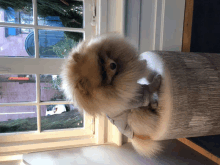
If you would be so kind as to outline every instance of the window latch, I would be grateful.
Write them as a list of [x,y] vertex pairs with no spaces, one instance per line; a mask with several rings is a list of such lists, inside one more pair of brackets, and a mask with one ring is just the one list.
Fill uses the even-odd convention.
[[91,24],[92,26],[96,26],[96,9],[95,0],[92,0],[92,19]]

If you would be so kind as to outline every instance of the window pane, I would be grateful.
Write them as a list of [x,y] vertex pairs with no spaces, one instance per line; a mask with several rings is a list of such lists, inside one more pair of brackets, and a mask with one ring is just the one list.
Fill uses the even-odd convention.
[[62,91],[61,90],[60,86],[61,84],[61,79],[59,75],[40,75],[41,94],[41,101],[62,101],[66,100]]
[[39,50],[40,58],[63,58],[68,55],[69,51],[75,46],[77,45],[80,40],[83,40],[83,33],[74,32],[70,32],[64,31],[66,32],[61,31],[43,30],[39,30]]
[[61,129],[68,128],[76,128],[83,127],[83,118],[78,111],[78,109],[72,105],[67,104],[65,105],[42,105],[41,108],[41,130]]
[[0,22],[12,23],[21,24],[33,24],[33,15],[32,0],[19,0],[15,1],[9,0],[1,0],[0,3]]
[[6,106],[8,107],[0,107],[0,133],[13,132],[34,131],[37,130],[37,119],[36,106],[10,106],[12,107]]
[[50,26],[63,27],[83,28],[83,3],[82,1],[66,0],[53,1],[45,0],[38,0],[37,6],[38,12],[38,25]]
[[20,28],[8,27],[0,27],[0,57],[34,57],[35,52],[34,39],[34,34],[33,29]]
[[9,75],[3,74],[5,75],[0,75],[0,103],[6,103],[19,102],[36,101],[36,82],[35,75]]

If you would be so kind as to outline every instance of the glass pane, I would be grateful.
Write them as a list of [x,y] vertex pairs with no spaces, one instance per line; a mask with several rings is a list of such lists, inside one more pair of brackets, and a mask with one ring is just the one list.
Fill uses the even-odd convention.
[[61,84],[61,79],[59,75],[40,75],[40,79],[41,93],[41,101],[62,101],[66,100],[62,91],[61,90],[60,86]]
[[0,3],[0,22],[12,23],[21,24],[33,24],[33,15],[32,0],[12,0],[1,0]]
[[43,30],[39,30],[39,50],[40,58],[63,58],[68,55],[69,51],[75,46],[79,43],[80,40],[83,40],[83,33],[74,32],[70,32],[64,31],[66,32],[61,31]]
[[36,101],[36,82],[35,75],[7,75],[5,74],[1,75],[0,73],[0,103],[6,103],[19,102]]
[[20,28],[8,27],[0,27],[0,57],[34,57],[35,53],[34,38],[34,34],[33,29]]
[[83,3],[82,1],[68,0],[51,1],[49,0],[38,0],[37,6],[38,12],[38,25],[50,26],[63,27],[83,28]]
[[67,104],[65,105],[61,104],[63,105],[45,105],[41,106],[41,130],[61,129],[68,128],[76,128],[83,127],[83,118],[80,114],[77,108],[72,105]]
[[33,131],[37,130],[37,119],[36,106],[10,106],[12,107],[7,106],[5,107],[0,107],[0,133],[13,132]]

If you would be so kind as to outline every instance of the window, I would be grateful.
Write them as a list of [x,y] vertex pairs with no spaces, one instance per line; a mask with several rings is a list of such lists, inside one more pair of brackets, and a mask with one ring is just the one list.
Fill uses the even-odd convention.
[[[77,108],[70,102],[66,101],[59,87],[61,80],[59,76],[60,71],[60,67],[71,48],[75,46],[80,40],[85,39],[92,35],[94,32],[91,22],[94,14],[90,7],[95,3],[91,0],[77,1],[68,1],[62,0],[58,1],[44,0],[23,0],[17,1],[11,0],[7,0],[8,4],[5,0],[0,2],[0,96],[0,143],[10,142],[27,141],[31,141],[60,138],[69,138],[81,136],[93,136],[95,128],[94,118],[85,113],[82,117],[78,112]],[[3,152],[2,148],[0,153],[20,151],[37,148],[38,146],[25,145],[22,149],[10,148],[6,145]],[[78,143],[92,143],[95,141],[91,138],[83,142],[79,140]],[[56,143],[55,147],[61,145]],[[72,145],[78,144],[73,142]]]

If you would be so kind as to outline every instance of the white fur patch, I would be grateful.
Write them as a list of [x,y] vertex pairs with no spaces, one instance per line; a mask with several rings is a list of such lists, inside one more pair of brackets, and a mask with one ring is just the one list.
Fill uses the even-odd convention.
[[147,62],[147,67],[151,69],[152,70],[157,71],[157,73],[160,73],[158,74],[163,75],[164,73],[164,65],[162,60],[156,53],[152,52],[145,52],[140,55],[140,56],[142,60],[146,60]]
[[161,57],[155,52],[145,52],[141,54],[141,58],[146,60],[147,62],[147,67],[148,67],[152,70],[157,72],[158,73],[162,76],[162,83],[161,90],[161,94],[159,98],[159,107],[163,108],[161,109],[160,110],[160,119],[159,124],[157,129],[152,137],[153,140],[162,140],[165,138],[168,131],[172,113],[173,108],[172,99],[172,92],[171,88],[172,86],[168,69],[166,69],[166,68]]
[[147,78],[142,78],[137,81],[138,84],[145,85],[145,84],[148,85],[150,83],[145,79]]

